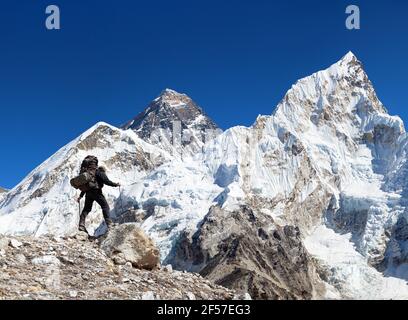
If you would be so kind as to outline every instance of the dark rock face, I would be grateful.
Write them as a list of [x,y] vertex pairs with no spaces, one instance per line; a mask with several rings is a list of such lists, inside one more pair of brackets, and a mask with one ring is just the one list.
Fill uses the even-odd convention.
[[176,269],[185,269],[196,272],[220,285],[249,293],[253,299],[312,299],[320,296],[324,290],[315,269],[313,261],[305,249],[301,240],[300,232],[297,227],[289,226],[282,227],[274,225],[272,219],[260,213],[256,213],[248,207],[244,206],[233,212],[227,212],[215,206],[210,211],[201,224],[198,231],[192,236],[185,234],[181,237],[173,252],[168,260]]
[[190,98],[186,95],[178,93],[172,90],[167,89],[162,92],[160,96],[152,102],[150,104],[146,109],[132,120],[123,126],[122,129],[133,129],[143,140],[149,140],[151,134],[158,129],[168,129],[173,130],[173,122],[181,122],[181,129],[186,129],[188,128],[200,131],[211,129],[215,130],[219,128],[210,118],[206,116],[201,108]]
[[0,188],[0,193],[5,193],[9,191],[1,187]]

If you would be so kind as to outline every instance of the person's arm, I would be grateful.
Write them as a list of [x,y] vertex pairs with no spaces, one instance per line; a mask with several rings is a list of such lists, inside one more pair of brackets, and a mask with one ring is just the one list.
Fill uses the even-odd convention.
[[80,194],[80,195],[77,199],[78,202],[80,202],[80,201],[83,197],[85,194],[85,193],[83,190]]
[[119,183],[115,183],[110,180],[107,176],[106,173],[105,173],[101,171],[98,172],[99,176],[99,177],[104,184],[112,187],[117,187],[121,185]]

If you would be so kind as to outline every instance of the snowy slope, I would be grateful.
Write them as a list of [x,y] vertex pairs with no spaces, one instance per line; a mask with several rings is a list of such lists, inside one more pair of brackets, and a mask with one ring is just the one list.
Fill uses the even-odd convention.
[[[69,186],[69,179],[76,174],[81,160],[90,153],[98,156],[107,168],[111,179],[122,182],[122,190],[106,188],[105,192],[116,216],[126,212],[142,215],[140,221],[143,227],[158,243],[163,261],[171,252],[180,235],[187,230],[194,233],[211,206],[215,205],[232,212],[244,204],[271,217],[268,229],[278,225],[295,225],[300,228],[306,247],[320,262],[321,272],[327,275],[327,297],[366,298],[406,298],[408,290],[404,279],[408,279],[408,218],[406,210],[408,195],[408,183],[407,140],[404,126],[400,118],[389,115],[377,96],[361,64],[351,52],[327,69],[295,82],[271,116],[259,116],[252,127],[234,127],[222,133],[213,134],[217,127],[189,97],[167,89],[141,114],[120,129],[101,122],[64,147],[32,172],[17,186],[0,199],[0,232],[15,234],[69,234],[75,232],[78,221],[78,206],[75,201],[77,193]],[[96,208],[89,219],[89,230],[96,230],[101,222],[100,212]],[[189,139],[173,140],[174,123],[188,133]],[[398,294],[393,294],[393,288],[397,288]],[[384,275],[402,278],[385,278]],[[346,281],[353,274],[353,281]]]
[[[109,168],[109,175],[112,180],[120,181],[124,184],[139,180],[148,173],[156,166],[166,159],[167,155],[160,150],[142,141],[132,131],[124,132],[104,123],[99,123],[68,144],[34,170],[18,185],[7,193],[6,197],[0,201],[0,232],[2,233],[42,235],[48,233],[62,235],[76,232],[79,217],[78,212],[79,208],[76,199],[80,193],[70,186],[69,180],[77,174],[82,160],[86,155],[91,154],[98,156],[102,164]],[[106,188],[105,192],[110,203],[119,197],[118,189]],[[95,209],[89,220],[93,222],[93,226],[90,226],[91,230],[96,228],[101,220]],[[123,173],[128,173],[124,177]]]
[[[214,200],[222,191],[206,174],[201,165],[193,161],[181,160],[154,146],[144,142],[131,130],[121,130],[104,123],[99,123],[60,150],[31,173],[18,185],[8,193],[4,199],[0,199],[0,233],[19,235],[31,234],[39,236],[45,234],[69,235],[76,232],[79,219],[79,207],[75,200],[80,193],[69,185],[69,179],[77,174],[82,159],[89,154],[95,155],[108,170],[108,174],[111,180],[118,181],[122,184],[121,194],[117,188],[105,187],[104,192],[112,208],[112,216],[118,216],[128,210],[139,208],[151,215],[143,222],[143,228],[150,233],[160,247],[163,260],[169,252],[174,241],[179,233],[187,228],[194,228],[207,212]],[[103,232],[102,217],[98,206],[94,204],[94,209],[87,219],[88,232]],[[82,200],[81,209],[85,205]]]
[[[331,298],[339,298],[335,295],[340,293],[340,297],[348,299],[368,299],[373,300],[384,299],[393,300],[408,299],[408,287],[406,281],[392,277],[386,277],[376,269],[368,265],[364,256],[357,252],[351,240],[350,234],[341,235],[324,226],[319,226],[310,236],[305,239],[305,245],[309,252],[316,257],[324,270],[326,280],[333,295]],[[335,290],[330,288],[332,286]]]

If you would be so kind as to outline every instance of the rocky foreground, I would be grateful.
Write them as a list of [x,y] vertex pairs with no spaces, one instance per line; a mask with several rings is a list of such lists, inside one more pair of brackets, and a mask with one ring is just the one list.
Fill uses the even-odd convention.
[[78,234],[74,237],[59,238],[55,237],[8,237],[0,236],[0,299],[147,299],[230,299],[243,298],[235,292],[214,284],[197,274],[177,271],[173,271],[170,266],[162,267],[158,266],[151,270],[136,269],[133,262],[117,259],[117,253],[113,260],[100,247],[98,241],[89,241],[85,234]]

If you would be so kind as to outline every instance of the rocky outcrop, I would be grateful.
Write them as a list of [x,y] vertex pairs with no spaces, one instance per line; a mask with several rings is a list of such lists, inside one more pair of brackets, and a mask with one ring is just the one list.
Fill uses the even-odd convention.
[[319,297],[323,292],[323,288],[317,275],[313,260],[306,251],[302,243],[299,228],[292,226],[281,227],[273,224],[272,219],[245,206],[233,212],[227,212],[214,205],[196,232],[192,237],[185,233],[179,241],[169,261],[177,269],[185,269],[200,273],[204,277],[224,286],[248,293],[255,299],[310,299]]
[[112,258],[115,263],[124,265],[128,262],[137,268],[151,270],[160,266],[160,256],[159,251],[151,239],[135,224],[131,223],[127,223],[114,228],[109,232],[106,239],[102,242],[101,247],[104,252],[110,257]]
[[164,268],[151,271],[134,268],[129,262],[124,265],[116,265],[99,247],[98,243],[73,237],[67,238],[45,237],[22,237],[16,238],[0,237],[0,300],[21,299],[27,300],[48,299],[66,300],[135,299],[181,299],[185,300],[192,299],[232,299],[239,296],[236,292],[221,287],[208,280],[204,279],[197,274],[175,271],[170,268]]
[[0,188],[0,194],[3,193],[5,193],[9,191],[1,187]]

